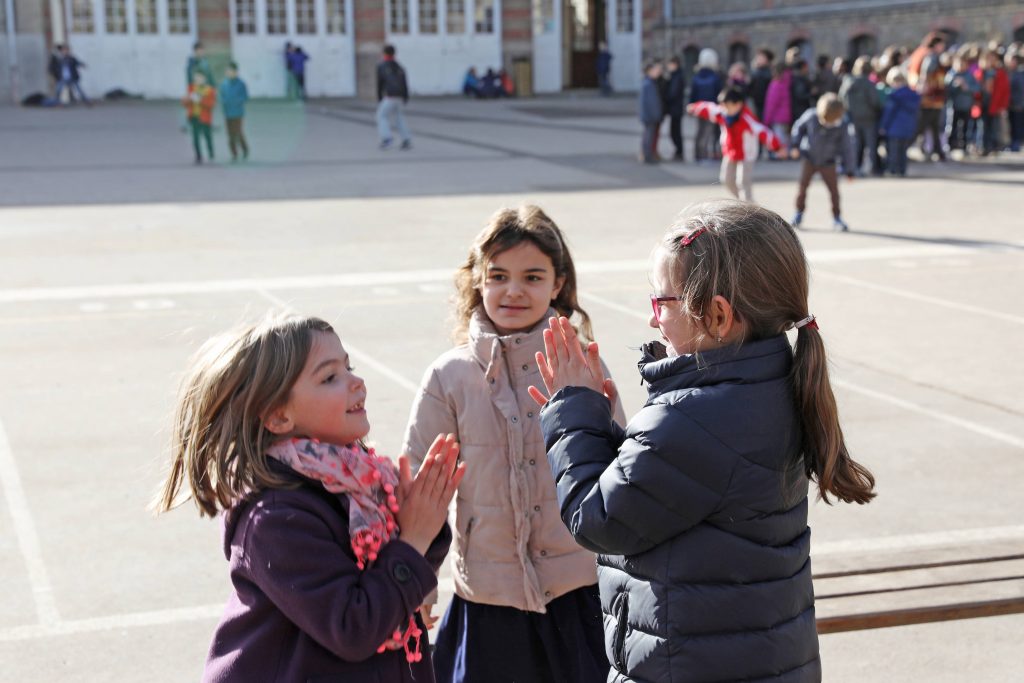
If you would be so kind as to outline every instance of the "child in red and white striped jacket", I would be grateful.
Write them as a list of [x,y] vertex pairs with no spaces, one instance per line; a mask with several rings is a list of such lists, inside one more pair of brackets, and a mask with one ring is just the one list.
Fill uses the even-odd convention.
[[[758,156],[760,143],[766,145],[773,151],[778,151],[781,147],[778,137],[766,126],[761,123],[746,105],[743,93],[736,88],[728,88],[719,94],[718,103],[700,102],[690,104],[687,108],[688,114],[720,124],[721,132],[722,163],[720,174],[720,181],[732,195],[752,203],[753,166]],[[739,181],[742,186],[742,197],[737,183],[737,171],[739,171]]]

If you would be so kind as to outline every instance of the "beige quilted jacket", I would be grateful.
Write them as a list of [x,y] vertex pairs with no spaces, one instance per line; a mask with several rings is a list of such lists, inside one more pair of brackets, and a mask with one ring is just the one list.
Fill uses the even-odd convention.
[[[426,372],[412,409],[403,447],[417,469],[434,438],[440,433],[457,433],[467,471],[457,494],[453,558],[455,592],[465,600],[544,613],[548,602],[575,589],[596,583],[596,556],[576,544],[562,522],[539,422],[539,409],[526,390],[531,384],[544,388],[533,355],[543,349],[542,333],[548,318],[530,332],[498,337],[490,321],[479,310],[470,323],[468,343],[444,353]],[[626,422],[618,401],[613,414],[620,425]]]

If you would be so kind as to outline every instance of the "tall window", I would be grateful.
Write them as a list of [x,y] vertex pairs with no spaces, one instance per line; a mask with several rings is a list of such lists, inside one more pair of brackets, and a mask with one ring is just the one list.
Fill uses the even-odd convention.
[[140,34],[153,34],[158,33],[156,0],[135,0],[136,32]]
[[475,7],[475,18],[474,25],[476,33],[493,33],[494,29],[494,0],[476,0]]
[[389,5],[389,29],[391,33],[409,33],[409,0],[390,0]]
[[465,0],[446,0],[447,19],[446,24],[447,33],[452,34],[461,34],[465,32]]
[[80,33],[91,33],[95,30],[92,4],[92,0],[71,0],[71,30]]
[[419,30],[421,34],[436,34],[438,31],[438,5],[437,0],[419,0]]
[[256,34],[256,15],[255,0],[235,0],[235,30],[237,34]]
[[870,56],[876,54],[876,40],[874,36],[869,34],[861,34],[852,38],[849,44],[849,56],[855,58],[864,55]]
[[105,18],[105,28],[107,33],[122,34],[127,32],[126,0],[104,0]]
[[616,32],[621,33],[630,33],[634,31],[634,0],[617,0],[616,5]]
[[283,34],[287,33],[287,7],[286,0],[266,0],[266,12],[267,34]]
[[345,4],[344,0],[326,0],[326,8],[327,16],[326,29],[328,34],[342,34],[346,32],[346,23]]
[[315,0],[295,0],[296,20],[296,32],[299,34],[317,34],[316,22]]
[[174,34],[187,34],[191,33],[191,26],[189,13],[188,0],[167,0],[168,22],[168,32]]
[[532,5],[533,31],[534,35],[549,34],[554,32],[554,0],[533,0]]

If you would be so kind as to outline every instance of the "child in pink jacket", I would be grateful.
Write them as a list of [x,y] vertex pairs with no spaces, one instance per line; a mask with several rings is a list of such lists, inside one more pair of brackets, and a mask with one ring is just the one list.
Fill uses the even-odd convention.
[[773,68],[773,77],[767,89],[764,108],[763,124],[773,129],[783,147],[788,147],[790,125],[792,124],[791,101],[791,71],[785,64],[776,64]]

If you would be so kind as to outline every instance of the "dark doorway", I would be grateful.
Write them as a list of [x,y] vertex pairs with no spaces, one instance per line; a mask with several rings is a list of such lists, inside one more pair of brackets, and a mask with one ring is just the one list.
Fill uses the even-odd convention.
[[750,59],[750,48],[748,44],[744,42],[734,42],[729,47],[729,60],[727,66],[731,67],[731,65],[738,63],[749,65]]
[[1019,43],[1024,42],[1024,25],[1017,27],[1014,31],[1014,41]]
[[573,88],[596,88],[598,84],[596,70],[596,63],[600,43],[606,41],[606,8],[603,0],[563,0],[563,54],[567,57],[568,85]]
[[695,72],[699,57],[700,47],[691,44],[686,46],[683,50],[683,67],[686,80],[689,81],[690,75]]
[[875,36],[868,34],[862,34],[856,36],[850,40],[849,47],[848,56],[853,59],[862,56],[874,56],[877,51],[877,42]]

